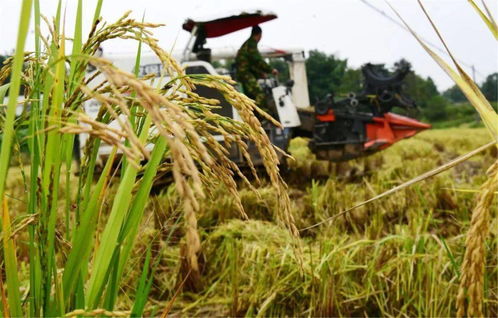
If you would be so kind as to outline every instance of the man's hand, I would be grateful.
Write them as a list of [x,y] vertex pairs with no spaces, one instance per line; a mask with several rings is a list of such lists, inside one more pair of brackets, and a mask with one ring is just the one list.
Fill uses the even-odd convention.
[[272,72],[273,75],[276,76],[280,73],[279,72],[277,69],[273,69]]

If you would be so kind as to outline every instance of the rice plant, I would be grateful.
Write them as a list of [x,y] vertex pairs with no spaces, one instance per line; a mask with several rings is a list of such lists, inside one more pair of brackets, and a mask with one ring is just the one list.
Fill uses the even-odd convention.
[[[71,55],[65,54],[68,37],[65,33],[61,1],[53,22],[41,15],[39,1],[25,0],[22,7],[16,56],[1,69],[2,78],[11,73],[9,98],[4,126],[0,170],[0,195],[3,199],[3,214],[4,254],[8,304],[4,302],[3,315],[58,316],[77,310],[72,314],[80,315],[84,312],[106,315],[114,309],[123,274],[127,265],[155,176],[159,173],[171,173],[182,204],[185,238],[184,249],[185,277],[196,286],[202,286],[199,266],[200,244],[196,215],[199,211],[199,200],[209,195],[205,190],[222,183],[237,201],[239,197],[233,171],[247,180],[237,166],[228,159],[228,148],[234,145],[246,150],[249,140],[257,146],[262,156],[266,170],[279,197],[277,201],[280,220],[297,236],[297,231],[288,212],[289,200],[277,168],[278,158],[254,113],[258,110],[253,101],[236,91],[231,80],[225,77],[197,75],[187,76],[173,58],[158,45],[150,30],[161,25],[136,21],[125,15],[112,24],[103,23],[100,18],[101,0],[96,7],[92,28],[85,41],[82,32],[82,1],[78,1]],[[29,231],[29,287],[21,297],[15,243],[12,232],[5,187],[9,166],[14,132],[21,123],[15,119],[15,111],[21,82],[24,87],[25,107],[29,107],[29,137],[30,170],[26,182],[27,217],[33,217],[32,221],[24,225]],[[137,66],[140,60],[141,46],[148,46],[162,62],[164,75],[169,80],[167,88],[155,87],[133,74],[120,70],[104,59],[95,57],[95,53],[104,41],[116,38],[134,40],[138,43]],[[218,102],[200,97],[193,92],[196,84],[218,89],[239,112],[243,122],[236,122],[211,112]],[[77,181],[73,175],[72,157],[75,135],[89,133],[90,139],[85,148]],[[97,150],[102,142],[114,147],[96,183],[92,182],[96,172]],[[35,42],[36,52],[23,53],[32,7],[34,7],[36,33]],[[133,314],[140,315],[148,293],[142,282],[149,277],[147,258]],[[82,104],[91,98],[100,103],[100,114],[94,120],[85,114]],[[85,76],[89,64],[98,70],[95,76]],[[213,131],[224,136],[224,144],[217,142],[212,135]],[[42,19],[50,33],[40,34]],[[240,203],[236,205],[240,214],[246,216]],[[112,200],[108,210],[106,201],[112,193]],[[110,125],[111,121],[119,123],[119,130]],[[153,144],[152,152],[146,149],[147,144]],[[98,76],[102,79],[97,85],[93,84]],[[61,210],[60,200],[65,201]],[[109,191],[115,186],[115,194]]]
[[[496,316],[498,312],[496,205],[492,205],[498,181],[496,149],[498,116],[456,62],[456,71],[420,41],[426,50],[458,84],[480,114],[486,128],[427,131],[372,157],[336,164],[316,160],[300,137],[291,142],[286,185],[278,170],[278,157],[255,114],[269,119],[250,99],[236,91],[230,77],[185,74],[179,64],[160,46],[151,32],[161,25],[134,20],[126,13],[115,22],[104,22],[100,16],[103,0],[97,1],[90,33],[83,34],[83,0],[79,0],[74,19],[64,18],[61,0],[53,19],[44,18],[38,0],[23,0],[15,56],[0,69],[0,82],[10,77],[10,84],[0,85],[0,105],[8,95],[2,127],[0,174],[2,271],[0,278],[1,315],[6,316],[165,316],[169,314],[207,316]],[[127,73],[95,54],[103,42],[116,38],[137,42],[135,73]],[[248,142],[255,143],[263,159],[266,176],[248,175],[228,159],[230,146],[247,152]],[[195,86],[215,87],[238,111],[243,121],[234,121],[213,112],[219,102],[196,95]],[[137,76],[143,48],[148,48],[160,59],[166,84]],[[80,134],[89,134],[79,166],[72,161],[75,139]],[[35,27],[35,52],[23,52],[31,16]],[[91,99],[101,105],[97,118],[88,117],[82,106]],[[496,24],[473,1],[469,1],[496,37]],[[98,148],[105,143],[113,149],[101,168],[98,163]],[[152,196],[154,182],[171,175],[173,183]],[[16,119],[15,112],[22,86],[24,115]],[[28,143],[28,162],[19,159],[20,143]],[[66,35],[64,25],[73,20],[75,33]],[[223,144],[214,139],[213,131],[225,137]],[[257,174],[246,152],[250,173]],[[27,138],[15,133],[27,127]],[[96,69],[92,76],[86,71],[89,67]]]

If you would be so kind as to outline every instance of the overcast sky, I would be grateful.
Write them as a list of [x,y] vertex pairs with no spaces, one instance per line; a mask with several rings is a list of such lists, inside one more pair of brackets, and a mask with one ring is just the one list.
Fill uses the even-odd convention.
[[[391,64],[403,57],[410,61],[418,74],[432,77],[441,90],[453,85],[451,81],[428,56],[410,34],[369,7],[361,0],[164,0],[104,0],[102,15],[105,21],[113,21],[128,10],[132,10],[135,18],[140,19],[144,13],[146,21],[166,24],[166,26],[156,30],[155,34],[165,49],[181,50],[187,42],[189,34],[180,28],[185,18],[220,17],[227,13],[258,8],[276,13],[280,18],[260,25],[264,32],[260,47],[317,49],[348,59],[349,65],[357,67],[367,62]],[[498,45],[484,24],[470,6],[467,0],[431,0],[424,3],[453,52],[462,62],[475,66],[477,82],[481,82],[485,76],[498,70]],[[0,53],[10,52],[15,46],[20,0],[2,0],[0,4]],[[391,0],[392,4],[415,30],[424,38],[441,46],[423,13],[415,0]],[[226,36],[209,40],[207,46],[212,48],[227,47],[238,48],[250,33],[247,29]],[[104,52],[135,53],[136,47],[135,43],[119,40],[104,45]],[[67,0],[62,2],[66,9],[66,29],[71,35],[77,0]],[[86,32],[92,19],[96,0],[83,0]],[[57,0],[40,0],[42,13],[47,16],[54,16]],[[394,18],[394,14],[384,0],[364,0]],[[498,1],[485,0],[495,17],[498,17]],[[34,46],[29,42],[28,49]],[[33,39],[32,33],[28,41]]]

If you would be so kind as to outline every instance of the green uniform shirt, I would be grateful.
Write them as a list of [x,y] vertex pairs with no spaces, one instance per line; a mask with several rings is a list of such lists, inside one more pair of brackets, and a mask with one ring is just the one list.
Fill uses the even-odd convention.
[[237,53],[235,60],[237,72],[238,76],[242,77],[253,76],[257,78],[262,78],[265,73],[271,73],[272,69],[264,60],[258,50],[257,45],[257,41],[251,36],[241,47]]

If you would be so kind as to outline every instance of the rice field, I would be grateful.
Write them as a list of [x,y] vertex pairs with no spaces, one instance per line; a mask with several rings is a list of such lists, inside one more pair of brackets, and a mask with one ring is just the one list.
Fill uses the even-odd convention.
[[[181,247],[185,240],[181,199],[173,185],[162,187],[148,198],[143,217],[139,225],[137,242],[119,287],[115,310],[127,311],[133,306],[145,260],[150,259],[154,273],[150,278],[150,294],[144,308],[145,316],[161,315],[167,308],[170,315],[206,316],[219,315],[275,316],[454,316],[466,233],[475,201],[475,190],[485,181],[484,172],[496,157],[496,148],[492,148],[446,172],[388,197],[362,207],[318,227],[301,231],[299,240],[279,224],[276,208],[277,194],[269,179],[263,178],[257,186],[256,192],[240,183],[240,199],[249,220],[242,220],[238,211],[237,203],[224,186],[214,188],[208,200],[201,201],[198,222],[201,243],[200,270],[201,275],[195,284],[187,284],[184,279]],[[306,139],[298,138],[292,141],[290,151],[295,160],[290,160],[284,175],[289,184],[288,192],[291,199],[291,211],[298,229],[304,229],[354,205],[488,142],[489,136],[484,129],[455,128],[427,131],[370,157],[339,164],[315,160],[306,146]],[[14,229],[21,229],[15,234],[21,294],[27,294],[29,283],[29,237],[21,228],[27,224],[24,180],[29,179],[29,166],[11,168],[6,183]],[[486,242],[486,260],[484,305],[486,317],[498,314],[498,272],[497,267],[498,229],[496,204],[491,211],[490,236]],[[104,229],[120,179],[116,176],[100,211],[97,233]],[[56,244],[61,260],[70,252],[71,244],[64,236],[64,218],[62,213],[56,227]],[[61,182],[59,197],[66,198],[65,188],[75,198],[78,190]],[[69,182],[76,185],[78,175],[72,175]],[[60,199],[58,204],[62,212],[66,200]],[[302,259],[295,255],[299,245]]]
[[[292,140],[289,150],[292,157],[281,163],[258,118],[266,117],[249,98],[235,90],[231,78],[205,75],[185,75],[177,62],[159,46],[151,31],[160,25],[134,20],[127,14],[115,22],[100,21],[101,0],[96,7],[90,34],[82,36],[82,0],[78,0],[74,34],[64,34],[61,4],[52,20],[42,17],[38,0],[23,0],[16,53],[0,70],[0,82],[10,75],[10,83],[0,85],[0,105],[8,95],[1,121],[0,183],[2,244],[0,285],[1,313],[4,317],[41,316],[374,316],[498,316],[497,207],[493,203],[498,182],[496,137],[498,129],[497,115],[464,73],[449,72],[481,116],[485,128],[459,128],[427,131],[372,156],[339,164],[315,160],[301,137]],[[95,55],[102,42],[118,38],[137,41],[137,61],[134,73],[127,73]],[[158,86],[137,75],[143,45],[153,51],[161,61],[167,84]],[[213,113],[217,102],[197,95],[194,91],[196,84],[217,89],[241,116],[240,122]],[[90,136],[79,163],[72,160],[75,137],[83,132]],[[236,145],[246,156],[248,169],[239,168],[228,158],[229,145]],[[93,120],[82,109],[82,104],[92,98],[101,104],[99,115]],[[23,53],[31,16],[35,27],[35,51]],[[246,150],[249,142],[255,144],[263,160],[263,167],[254,167]],[[25,110],[19,118],[14,115],[21,85],[25,96]],[[99,167],[98,149],[102,142],[113,147],[110,154]],[[95,77],[85,76],[89,65],[96,70]],[[221,134],[226,142],[218,143],[211,133]],[[102,80],[98,86],[90,84],[98,75]],[[439,173],[430,177],[423,174],[434,169]],[[442,68],[450,68],[431,53]],[[22,137],[16,132],[27,128],[28,134]],[[49,32],[40,34],[42,22]],[[367,204],[358,204],[374,197],[378,198]],[[27,144],[27,152],[21,151],[21,144]],[[378,197],[393,188],[398,190]],[[459,157],[475,151],[474,156]],[[171,182],[162,182],[166,174]]]

